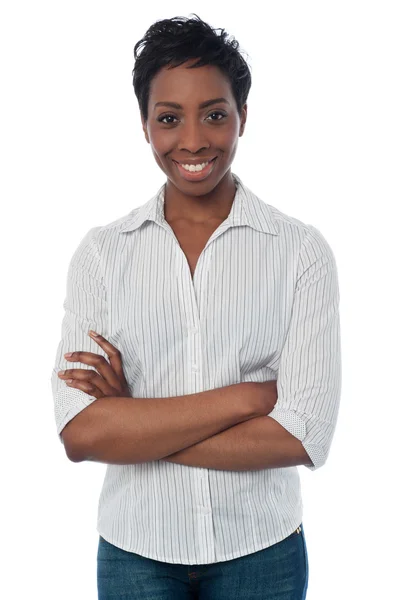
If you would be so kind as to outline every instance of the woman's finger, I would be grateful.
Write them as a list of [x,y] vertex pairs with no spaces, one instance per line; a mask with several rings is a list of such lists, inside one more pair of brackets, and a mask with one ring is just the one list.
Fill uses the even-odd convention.
[[67,353],[71,355],[69,356],[64,355],[67,360],[71,362],[80,362],[94,367],[96,370],[108,384],[116,390],[120,389],[122,384],[112,366],[108,362],[104,356],[90,352],[82,351],[74,351],[76,352]]
[[108,396],[115,395],[115,389],[105,380],[104,380],[100,374],[93,370],[81,369],[66,369],[63,373],[59,372],[58,377],[66,382],[69,379],[90,385],[99,390],[102,394],[102,396]]
[[82,380],[73,379],[71,380],[66,380],[66,384],[70,387],[75,387],[73,388],[79,389],[85,392],[90,395],[94,396],[98,399],[104,397],[104,394],[91,382],[86,381]]
[[120,351],[101,335],[91,330],[89,332],[90,337],[103,349],[110,359],[110,363],[113,369],[122,385],[128,388],[128,385],[124,374],[121,355]]

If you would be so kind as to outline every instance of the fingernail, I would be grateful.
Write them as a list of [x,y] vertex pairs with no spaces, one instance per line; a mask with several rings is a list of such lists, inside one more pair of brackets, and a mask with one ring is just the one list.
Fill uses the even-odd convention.
[[99,334],[98,334],[92,330],[89,330],[89,334],[95,337],[99,337]]
[[68,357],[67,358],[72,356],[73,353],[71,352],[64,354],[64,357]]

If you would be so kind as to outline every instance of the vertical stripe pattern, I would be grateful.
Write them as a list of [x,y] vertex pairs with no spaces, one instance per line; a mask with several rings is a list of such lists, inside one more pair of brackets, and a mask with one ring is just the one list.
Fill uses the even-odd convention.
[[[69,266],[61,334],[51,378],[57,433],[62,444],[61,433],[66,424],[96,398],[69,386],[56,375],[61,368],[89,368],[88,364],[67,362],[63,353],[82,349],[106,355],[88,335],[89,328],[99,332],[122,352],[124,372],[133,396],[151,398],[191,394],[236,383],[277,379],[278,400],[270,416],[301,441],[312,461],[311,471],[321,467],[327,459],[337,420],[341,388],[341,361],[338,276],[334,254],[320,231],[262,201],[233,173],[237,190],[228,218],[213,232],[198,260],[193,279],[186,258],[170,226],[164,219],[164,184],[149,201],[112,223],[91,228],[77,247]],[[297,467],[244,471],[228,471],[191,467],[160,460],[137,464],[107,466],[98,506],[97,532],[109,542],[121,548],[159,561],[184,564],[207,564],[236,558],[263,549],[287,537],[303,520],[300,481]]]

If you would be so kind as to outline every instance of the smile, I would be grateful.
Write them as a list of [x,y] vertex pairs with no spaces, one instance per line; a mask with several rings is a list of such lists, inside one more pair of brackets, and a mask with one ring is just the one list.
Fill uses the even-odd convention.
[[206,178],[212,173],[217,157],[216,157],[202,168],[203,169],[197,170],[188,170],[180,164],[173,161],[177,168],[179,173],[185,180],[190,181],[201,181]]

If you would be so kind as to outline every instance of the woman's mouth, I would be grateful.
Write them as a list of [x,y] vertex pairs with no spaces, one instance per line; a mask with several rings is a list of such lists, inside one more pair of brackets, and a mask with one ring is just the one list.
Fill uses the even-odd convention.
[[174,161],[173,161],[176,165],[179,173],[185,180],[190,181],[201,181],[206,178],[212,173],[217,157],[211,160],[202,170],[195,171],[191,171],[186,169],[180,164]]

